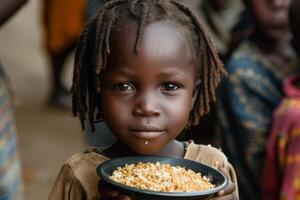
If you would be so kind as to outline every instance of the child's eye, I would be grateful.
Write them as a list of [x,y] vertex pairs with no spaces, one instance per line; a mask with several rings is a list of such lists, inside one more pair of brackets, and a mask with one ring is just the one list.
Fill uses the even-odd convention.
[[164,83],[162,87],[163,90],[168,91],[174,91],[179,89],[181,87],[179,85],[169,82],[165,83]]
[[115,89],[116,89],[123,92],[127,92],[134,91],[135,89],[133,85],[129,83],[125,83],[127,82],[123,83],[119,83],[115,85]]

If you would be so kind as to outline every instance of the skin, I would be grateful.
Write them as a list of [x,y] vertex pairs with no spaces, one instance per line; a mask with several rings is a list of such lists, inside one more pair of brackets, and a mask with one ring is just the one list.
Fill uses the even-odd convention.
[[291,1],[292,0],[263,0],[259,1],[255,0],[245,0],[254,20],[254,30],[252,35],[252,39],[255,44],[260,48],[267,59],[275,66],[280,67],[285,66],[289,63],[291,58],[286,54],[286,49],[291,47],[289,46],[290,39],[290,35],[288,23],[288,11]]
[[[160,155],[176,157],[184,157],[184,151],[183,144],[174,139],[185,127],[189,118],[190,111],[192,110],[195,94],[197,88],[196,69],[188,40],[183,31],[180,31],[173,23],[166,21],[161,21],[150,24],[144,29],[143,38],[138,53],[134,53],[134,48],[137,32],[137,28],[136,24],[125,21],[120,21],[117,25],[118,29],[113,30],[110,40],[111,53],[110,53],[105,71],[101,74],[101,101],[103,109],[103,117],[108,126],[119,140],[114,145],[105,152],[111,157],[119,156],[138,155]],[[102,200],[107,199],[131,199],[111,189],[101,183],[99,188]],[[235,189],[233,184],[229,184],[227,188],[220,194],[222,198],[226,197],[233,200],[232,193]]]
[[[108,126],[120,141],[136,153],[150,155],[154,154],[181,157],[183,156],[183,148],[181,144],[179,145],[174,139],[186,126],[193,103],[193,93],[195,86],[195,67],[192,60],[186,40],[166,22],[152,23],[146,27],[143,40],[137,55],[133,51],[136,35],[136,26],[121,27],[120,31],[115,31],[112,36],[111,49],[112,53],[108,60],[107,70],[103,73],[102,82],[103,87],[101,92],[103,108],[104,118]],[[179,146],[180,150],[176,150]],[[147,145],[144,144],[148,141]]]
[[[263,0],[259,1],[255,0],[247,0],[248,4],[255,22],[255,31],[260,33],[262,38],[274,43],[278,43],[281,39],[287,35],[288,31],[288,9],[291,2],[290,0]],[[272,45],[271,43],[267,45]]]

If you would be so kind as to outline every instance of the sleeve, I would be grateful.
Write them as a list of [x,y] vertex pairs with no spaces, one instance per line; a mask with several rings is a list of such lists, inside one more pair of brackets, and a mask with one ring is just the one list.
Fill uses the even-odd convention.
[[56,180],[49,197],[48,200],[85,200],[86,196],[84,191],[78,179],[75,177],[71,168],[68,164],[64,164],[60,170],[59,174]]
[[194,154],[198,156],[194,159],[196,161],[212,167],[222,172],[226,177],[226,178],[234,184],[236,188],[235,192],[234,192],[236,197],[238,197],[238,183],[236,173],[231,163],[229,163],[227,158],[223,152],[222,152],[218,149],[209,145],[196,145],[198,146],[197,150],[194,150],[189,156]]
[[278,118],[278,116],[275,111],[273,121],[273,126],[270,133],[266,147],[266,157],[265,162],[263,167],[263,171],[261,189],[261,200],[277,199],[279,195],[280,191],[279,169],[278,160],[278,149],[277,151],[278,144],[277,146],[278,141],[284,142],[282,144],[286,143],[284,138],[284,140],[279,139],[279,134],[284,132],[283,131],[287,132],[284,129],[281,124],[285,124],[283,123],[279,123]]
[[[298,109],[298,113],[293,116],[293,122],[290,126],[289,132],[287,137],[280,135],[278,142],[278,149],[279,157],[278,161],[279,165],[279,169],[282,174],[281,181],[280,196],[287,200],[298,199],[300,198],[300,170],[299,172],[300,166],[300,127],[300,109]],[[296,108],[294,111],[295,112]]]
[[239,197],[238,188],[238,183],[236,173],[232,165],[228,162],[227,162],[224,167],[218,168],[227,178],[230,181],[234,184],[236,189],[235,189],[234,193],[236,197]]
[[[291,107],[291,105],[296,105],[291,101],[285,100],[277,111],[281,111],[276,113],[272,130],[268,143],[266,161],[264,166],[262,188],[262,199],[265,200],[282,198],[289,200],[296,199],[300,197],[300,158],[300,108]],[[289,111],[285,109],[289,107]]]

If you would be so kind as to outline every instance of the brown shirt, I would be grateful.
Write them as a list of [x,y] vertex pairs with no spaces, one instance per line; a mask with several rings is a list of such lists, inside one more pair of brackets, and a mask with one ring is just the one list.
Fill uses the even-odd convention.
[[[98,191],[98,183],[100,179],[96,171],[96,167],[104,161],[110,159],[100,154],[96,149],[92,149],[82,153],[73,155],[62,167],[57,178],[48,200],[96,200],[100,198],[100,195]],[[192,142],[188,146],[184,158],[202,163],[220,170],[226,175],[229,180],[233,182],[236,186],[236,194],[238,194],[237,184],[237,180],[235,172],[232,166],[228,161],[226,156],[219,150],[213,147],[205,145],[199,145]]]

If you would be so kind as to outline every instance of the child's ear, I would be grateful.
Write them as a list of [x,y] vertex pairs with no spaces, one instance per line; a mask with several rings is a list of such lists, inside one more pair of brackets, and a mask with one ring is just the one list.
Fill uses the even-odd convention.
[[195,103],[198,92],[199,89],[201,84],[201,80],[199,79],[197,79],[195,83],[195,86],[193,90],[193,95],[192,99],[191,108],[192,110],[194,103]]

